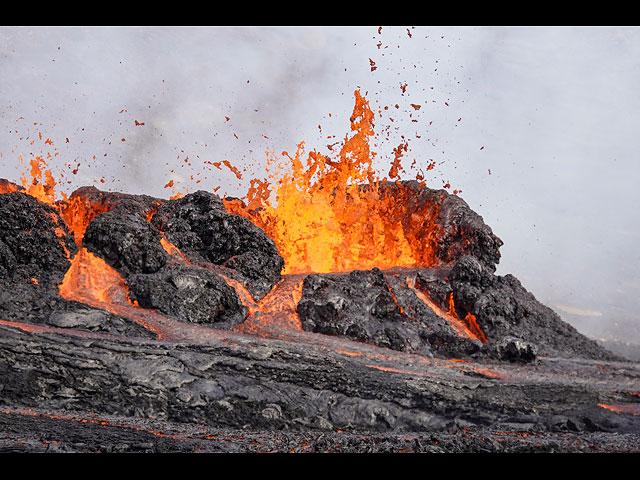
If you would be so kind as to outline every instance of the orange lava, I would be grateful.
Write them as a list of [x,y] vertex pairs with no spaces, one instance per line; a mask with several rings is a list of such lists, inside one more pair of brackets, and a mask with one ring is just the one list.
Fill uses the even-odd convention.
[[106,304],[124,300],[123,293],[127,291],[124,281],[118,272],[110,266],[103,260],[90,252],[85,248],[80,248],[59,286],[59,292],[62,297],[71,300],[75,300],[89,304]]
[[188,262],[187,258],[184,255],[175,245],[166,239],[166,238],[163,232],[160,242],[165,251],[170,255],[177,256],[186,262]]
[[479,339],[482,343],[486,343],[487,339],[486,337],[478,325],[475,316],[468,311],[466,315],[464,321],[460,319],[456,311],[453,298],[453,293],[450,293],[448,297],[449,311],[448,309],[447,315],[451,316],[457,319],[457,321],[462,323],[466,329],[470,332],[472,338]]
[[91,202],[83,196],[73,196],[56,205],[60,214],[64,220],[67,226],[73,233],[77,245],[81,247],[85,230],[90,221],[100,214],[108,211],[108,207],[100,204]]
[[[347,135],[336,160],[312,151],[304,160],[304,143],[300,144],[293,158],[284,152],[288,165],[276,164],[277,173],[262,181],[253,179],[243,206],[237,201],[225,201],[229,212],[247,217],[264,230],[273,239],[285,261],[284,273],[317,273],[340,272],[377,267],[383,269],[400,266],[431,265],[434,260],[433,252],[424,241],[408,238],[399,219],[407,211],[402,202],[383,194],[381,188],[387,180],[380,180],[372,166],[374,154],[370,149],[369,140],[373,133],[373,114],[366,99],[356,89],[355,94],[356,103],[351,118],[351,136]],[[399,146],[392,167],[392,174],[397,175],[402,150]]]
[[236,330],[242,333],[256,334],[275,328],[282,330],[302,330],[302,325],[296,311],[297,305],[301,297],[303,277],[296,275],[287,275],[261,300],[257,303],[240,283],[227,278],[227,282],[235,288],[244,304],[250,309],[247,318]]
[[0,194],[3,194],[12,193],[20,190],[18,186],[7,182],[1,182],[0,185]]
[[612,411],[619,413],[624,413],[634,415],[640,415],[640,404],[618,404],[614,405],[606,404],[598,404],[599,407]]
[[476,340],[480,340],[483,344],[488,340],[477,324],[475,317],[468,312],[465,320],[460,319],[455,309],[453,301],[453,296],[451,293],[448,298],[449,304],[449,310],[446,312],[431,300],[426,293],[416,285],[415,277],[407,277],[407,286],[415,292],[416,296],[434,311],[437,315],[446,320],[459,336]]
[[56,195],[55,189],[56,183],[52,175],[51,170],[44,168],[48,165],[41,156],[36,156],[30,160],[30,177],[25,173],[21,179],[22,184],[28,194],[45,203],[54,204]]

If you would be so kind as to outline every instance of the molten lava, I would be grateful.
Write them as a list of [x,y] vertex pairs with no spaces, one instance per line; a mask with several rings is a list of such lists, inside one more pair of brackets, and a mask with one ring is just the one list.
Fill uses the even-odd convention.
[[464,319],[460,318],[456,311],[453,299],[453,293],[449,294],[448,298],[449,310],[445,312],[434,302],[430,298],[423,290],[416,285],[415,277],[407,277],[407,286],[428,306],[439,316],[448,322],[450,326],[454,329],[459,336],[476,340],[480,340],[483,344],[488,340],[478,325],[475,316],[468,312]]
[[[370,138],[374,133],[374,115],[367,100],[356,89],[354,109],[350,119],[351,129],[335,158],[312,151],[305,156],[304,143],[300,143],[294,156],[283,153],[285,164],[278,162],[275,174],[264,180],[253,179],[244,200],[223,200],[228,211],[246,217],[263,230],[276,244],[285,261],[284,278],[261,302],[256,302],[239,282],[225,278],[236,291],[249,311],[247,320],[238,330],[249,333],[263,332],[269,326],[298,330],[302,328],[296,313],[296,305],[300,299],[302,278],[299,274],[340,272],[378,268],[433,266],[437,264],[435,245],[440,231],[435,219],[438,212],[438,205],[416,204],[414,192],[397,180],[403,170],[401,160],[408,147],[406,142],[396,147],[387,178],[380,179],[373,167],[374,152],[370,150]],[[42,156],[30,160],[30,171],[21,178],[23,191],[56,208],[74,237],[79,249],[59,289],[61,296],[118,313],[132,315],[127,287],[119,273],[81,245],[88,222],[111,208],[108,204],[81,194],[56,200],[56,183]],[[459,335],[485,342],[486,338],[471,313],[461,320],[458,316],[451,300],[449,312],[442,311],[422,292],[409,283],[410,287],[437,313],[448,320]],[[189,261],[163,234],[160,242],[167,252],[180,261]],[[0,193],[10,193],[21,188],[8,183],[0,183]],[[149,221],[156,210],[150,210],[146,215]],[[239,175],[227,161],[226,166]],[[179,193],[171,198],[184,196]]]
[[60,296],[70,300],[75,300],[92,305],[104,304],[123,300],[119,297],[126,288],[124,281],[118,272],[100,258],[94,255],[85,248],[80,248],[64,278],[59,287]]
[[[400,218],[407,215],[406,206],[394,196],[385,195],[383,188],[387,180],[380,180],[372,168],[373,153],[369,146],[369,138],[373,133],[373,114],[367,101],[356,90],[355,95],[356,102],[351,119],[351,137],[347,136],[336,160],[312,151],[304,162],[304,146],[301,142],[293,158],[286,154],[290,162],[290,169],[280,176],[273,185],[267,181],[254,180],[246,196],[246,205],[235,201],[225,201],[229,212],[247,217],[264,230],[275,242],[285,261],[285,274],[342,272],[357,269],[404,267],[434,264],[434,255],[427,243],[408,238]],[[392,167],[393,177],[398,170],[402,148],[398,148]],[[275,201],[270,197],[275,193]]]
[[30,179],[25,173],[21,179],[22,184],[28,194],[36,198],[42,202],[52,204],[55,200],[55,187],[56,183],[49,169],[43,170],[47,165],[44,159],[40,156],[37,156],[30,160]]

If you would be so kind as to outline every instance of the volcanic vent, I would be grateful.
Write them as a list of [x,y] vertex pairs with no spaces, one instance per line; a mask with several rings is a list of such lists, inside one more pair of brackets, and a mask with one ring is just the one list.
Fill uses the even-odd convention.
[[[267,181],[254,180],[246,198],[221,198],[212,192],[198,191],[167,200],[84,187],[57,201],[54,195],[55,182],[33,165],[33,181],[19,185],[0,180],[0,297],[2,400],[6,405],[91,410],[132,418],[151,418],[229,428],[349,430],[441,431],[452,426],[497,424],[537,410],[547,412],[533,423],[549,431],[549,418],[566,412],[567,391],[545,394],[522,410],[512,397],[523,385],[482,384],[495,389],[495,397],[465,396],[483,382],[518,378],[509,365],[537,367],[545,357],[610,362],[620,360],[561,320],[552,310],[538,302],[513,275],[496,276],[502,242],[460,196],[426,186],[423,181],[398,179],[402,149],[398,149],[388,177],[380,179],[372,169],[369,139],[373,131],[373,116],[365,99],[357,91],[350,131],[336,160],[299,148],[286,175]],[[613,415],[614,410],[596,407],[628,400],[629,384],[614,393],[581,392],[571,408],[586,404],[600,415]],[[402,382],[402,378],[442,377],[452,388]]]

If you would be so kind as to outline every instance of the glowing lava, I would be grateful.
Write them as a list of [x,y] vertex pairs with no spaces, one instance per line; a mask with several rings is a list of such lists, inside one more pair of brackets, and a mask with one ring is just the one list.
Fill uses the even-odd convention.
[[[373,153],[369,146],[369,138],[373,133],[373,114],[366,100],[356,90],[355,95],[356,102],[351,119],[351,137],[347,136],[336,160],[312,151],[304,162],[304,145],[300,143],[294,157],[285,154],[290,162],[290,168],[272,184],[267,181],[253,180],[243,206],[237,201],[225,201],[228,211],[247,217],[264,230],[275,242],[285,261],[285,273],[322,273],[350,271],[356,269],[403,267],[433,264],[434,254],[424,243],[410,242],[399,219],[406,209],[398,200],[382,193],[387,179],[380,180],[372,168]],[[396,171],[399,158],[397,154],[393,164]]]
[[[435,251],[440,228],[435,220],[438,206],[415,202],[415,193],[396,180],[402,168],[401,160],[408,147],[405,142],[396,148],[387,178],[380,179],[373,167],[374,154],[369,144],[374,131],[374,115],[367,100],[356,89],[354,109],[350,119],[350,128],[335,159],[312,151],[305,155],[304,143],[299,144],[294,156],[283,152],[284,164],[278,163],[276,173],[263,181],[254,178],[244,200],[224,200],[225,206],[230,213],[242,215],[264,230],[275,243],[285,261],[284,278],[263,300],[257,303],[239,282],[227,278],[249,310],[247,320],[238,330],[255,334],[269,326],[298,330],[302,328],[295,309],[301,295],[302,274],[340,272],[398,267],[433,266],[438,264]],[[109,210],[110,206],[82,194],[56,201],[55,182],[42,156],[30,160],[30,180],[24,175],[21,180],[25,192],[56,208],[73,234],[79,249],[59,289],[61,296],[119,313],[136,306],[129,302],[125,282],[118,272],[81,246],[86,226],[98,215]],[[447,320],[460,336],[487,342],[472,314],[460,319],[450,297],[449,312],[444,312],[413,284],[408,283],[418,296],[438,314]],[[189,262],[187,258],[162,235],[161,244],[176,260]],[[14,191],[19,187],[0,184],[0,193]],[[154,211],[149,211],[147,221],[153,216]]]
[[[36,198],[42,202],[51,204],[54,203],[56,194],[55,189],[56,184],[50,169],[43,169],[48,166],[44,159],[40,156],[36,156],[30,160],[30,179],[26,173],[21,177],[22,185],[28,194]],[[19,159],[22,163],[22,158]]]
[[91,305],[98,305],[116,302],[121,303],[126,297],[126,286],[120,274],[103,260],[90,252],[85,248],[80,248],[73,260],[59,287],[60,296],[67,299],[79,301]]
[[[259,302],[250,305],[247,320],[237,327],[239,332],[252,334],[263,333],[268,329],[302,330],[302,325],[296,311],[297,305],[301,299],[304,276],[300,275],[287,275]],[[247,292],[240,295],[241,299],[251,295]],[[236,291],[240,290],[236,286]]]
[[431,300],[426,293],[416,285],[415,277],[407,277],[407,285],[416,295],[422,301],[434,311],[437,315],[446,320],[459,336],[476,340],[480,340],[483,344],[488,340],[478,325],[475,316],[468,312],[464,320],[460,318],[456,311],[453,299],[453,294],[451,293],[448,298],[449,308],[446,312]]

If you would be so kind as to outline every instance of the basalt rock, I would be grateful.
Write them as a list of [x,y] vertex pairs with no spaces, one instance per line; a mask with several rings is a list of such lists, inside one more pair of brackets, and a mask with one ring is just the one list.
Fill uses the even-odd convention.
[[81,329],[133,337],[158,338],[153,333],[129,319],[74,301],[63,299],[58,294],[58,288],[71,264],[70,260],[78,251],[74,238],[56,209],[24,193],[19,193],[22,189],[16,186],[14,193],[0,195],[0,318],[4,320],[23,322],[69,329]]
[[369,271],[357,271],[341,274],[315,274],[307,276],[303,283],[302,294],[297,310],[303,328],[308,331],[325,334],[342,336],[354,340],[400,351],[412,352],[430,356],[436,355],[452,357],[463,357],[479,351],[481,345],[479,341],[459,336],[447,321],[437,314],[417,296],[416,291],[407,286],[407,276],[415,275],[415,272],[383,272],[376,268]]
[[8,287],[17,284],[37,284],[40,288],[49,289],[57,287],[70,265],[70,259],[77,251],[73,237],[55,209],[24,193],[15,192],[0,195],[0,283]]
[[145,219],[134,214],[109,211],[99,215],[93,220],[88,225],[83,238],[83,245],[90,251],[97,254],[111,266],[120,272],[126,277],[132,274],[143,273],[147,274],[156,272],[168,263],[169,255],[161,245],[161,233]]
[[502,361],[507,361],[515,363],[527,363],[535,361],[538,355],[537,347],[531,343],[515,337],[502,337],[498,342],[493,341],[484,345],[485,350],[489,355]]
[[159,207],[152,220],[153,224],[194,263],[205,262],[230,268],[239,274],[239,278],[256,300],[261,300],[280,279],[284,263],[273,240],[268,237],[265,232],[243,217],[227,213],[223,203],[218,196],[204,191],[199,191],[175,200],[171,200]]
[[130,298],[138,302],[141,308],[156,309],[165,314],[185,322],[202,323],[210,324],[218,328],[223,328],[227,329],[235,327],[245,319],[247,310],[242,304],[235,290],[230,286],[218,275],[206,269],[188,265],[169,265],[154,274],[132,274],[127,277],[126,282],[130,290]]
[[423,336],[419,326],[412,328],[407,323],[407,317],[395,299],[390,287],[381,271],[376,269],[370,271],[355,271],[343,274],[315,274],[307,276],[303,282],[302,297],[297,306],[297,312],[304,330],[329,335],[336,335],[367,343],[371,343],[402,351],[414,351],[429,355],[431,351],[429,343]]
[[539,302],[534,295],[525,289],[519,280],[512,275],[499,276],[494,274],[473,256],[463,256],[453,266],[447,276],[449,282],[440,284],[441,291],[450,289],[455,305],[474,315],[479,325],[489,338],[499,342],[503,339],[513,337],[519,338],[531,345],[541,355],[564,356],[597,359],[609,359],[618,358],[595,341],[586,337],[560,318],[553,310]]

